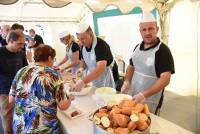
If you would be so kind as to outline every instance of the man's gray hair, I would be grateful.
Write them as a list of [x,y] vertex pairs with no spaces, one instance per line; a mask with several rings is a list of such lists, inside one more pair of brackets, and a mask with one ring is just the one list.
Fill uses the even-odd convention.
[[17,30],[11,30],[8,35],[6,39],[7,43],[10,41],[17,41],[20,37],[24,37],[24,35],[21,31]]

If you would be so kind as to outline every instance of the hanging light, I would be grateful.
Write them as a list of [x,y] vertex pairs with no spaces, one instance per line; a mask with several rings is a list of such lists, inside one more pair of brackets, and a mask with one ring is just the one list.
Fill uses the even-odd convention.
[[[44,3],[53,8],[60,8],[68,5],[72,3],[83,3],[87,5],[89,9],[90,9],[94,12],[99,12],[103,11],[109,6],[114,6],[118,8],[123,13],[129,13],[132,9],[136,7],[140,7],[143,10],[147,10],[149,11],[153,9],[154,7],[153,2],[150,0],[43,0]],[[19,0],[0,0],[0,4],[12,4],[18,1]],[[155,1],[160,1],[158,0],[152,0]]]
[[60,8],[68,5],[72,2],[66,0],[43,0],[44,3],[53,8]]
[[0,4],[7,5],[16,3],[18,0],[0,0]]

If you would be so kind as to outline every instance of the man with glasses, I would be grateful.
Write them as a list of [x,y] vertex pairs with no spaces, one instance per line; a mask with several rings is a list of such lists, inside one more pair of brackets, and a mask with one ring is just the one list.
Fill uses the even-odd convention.
[[43,39],[40,35],[36,34],[34,29],[30,29],[29,31],[29,35],[33,38],[34,38],[34,39],[36,42],[36,46],[41,45],[39,44],[44,44]]
[[10,105],[8,99],[10,89],[12,81],[13,80],[16,73],[19,69],[27,65],[27,62],[26,57],[24,51],[21,51],[21,50],[24,46],[25,42],[25,38],[23,33],[21,31],[17,30],[12,30],[8,35],[6,39],[8,43],[9,44],[3,47],[0,47],[0,114],[3,126],[4,132],[4,134],[11,134],[13,133],[12,128],[12,118],[13,120],[12,114],[13,106]]

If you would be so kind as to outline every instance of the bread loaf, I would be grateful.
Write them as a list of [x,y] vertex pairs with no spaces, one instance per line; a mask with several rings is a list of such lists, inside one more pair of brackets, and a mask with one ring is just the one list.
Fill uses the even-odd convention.
[[119,108],[128,107],[134,107],[136,103],[134,100],[126,99],[124,100],[122,100],[119,105]]
[[128,128],[119,128],[121,127],[115,129],[115,134],[129,134],[130,132]]

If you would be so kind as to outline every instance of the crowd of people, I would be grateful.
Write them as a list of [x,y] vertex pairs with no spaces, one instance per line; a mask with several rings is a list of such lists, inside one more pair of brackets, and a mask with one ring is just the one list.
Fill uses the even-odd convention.
[[[70,96],[65,92],[61,74],[62,72],[67,71],[75,75],[78,73],[83,75],[72,87],[71,90],[76,92],[80,92],[86,84],[91,83],[96,87],[111,87],[113,88],[120,87],[119,91],[122,93],[131,95],[135,101],[148,104],[151,112],[158,115],[164,95],[164,88],[169,84],[172,73],[175,73],[173,57],[168,47],[161,41],[157,35],[159,29],[153,15],[150,13],[144,13],[142,17],[139,28],[143,41],[137,45],[133,51],[129,64],[127,68],[124,80],[121,86],[118,85],[119,81],[118,67],[108,43],[104,40],[96,36],[89,25],[85,23],[81,23],[77,24],[76,35],[78,43],[75,41],[75,37],[66,29],[59,33],[58,37],[63,45],[65,45],[65,56],[58,64],[54,64],[56,53],[55,49],[48,45],[45,45],[41,36],[36,34],[34,29],[29,29],[29,35],[23,35],[24,28],[23,25],[17,24],[13,24],[12,26],[6,25],[1,26],[0,46],[0,115],[3,127],[4,134],[33,133],[61,133],[58,118],[56,117],[57,107],[62,110],[67,109],[70,105],[74,98],[74,96]],[[64,68],[60,66],[64,64]]]

